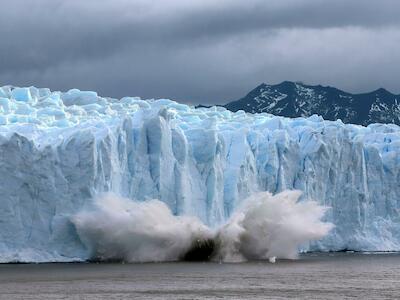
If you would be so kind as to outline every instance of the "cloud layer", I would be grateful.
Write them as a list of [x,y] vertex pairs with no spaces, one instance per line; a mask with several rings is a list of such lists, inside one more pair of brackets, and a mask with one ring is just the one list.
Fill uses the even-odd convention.
[[5,0],[2,4],[2,15],[0,19],[0,84],[44,86],[64,90],[74,87],[96,90],[102,95],[118,97],[129,95],[147,98],[160,97],[171,98],[190,103],[221,103],[239,98],[261,82],[276,83],[285,80],[299,80],[307,83],[333,85],[352,92],[369,91],[382,86],[399,94],[400,60],[400,2],[395,0],[376,0],[364,1],[285,0],[213,1],[209,0],[179,1],[112,0],[107,1],[49,0],[24,1],[20,0]]

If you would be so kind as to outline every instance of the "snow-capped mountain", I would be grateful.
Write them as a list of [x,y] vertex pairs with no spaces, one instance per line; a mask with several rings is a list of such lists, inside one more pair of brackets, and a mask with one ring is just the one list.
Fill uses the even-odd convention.
[[244,97],[236,101],[231,102],[225,105],[226,108],[232,111],[242,110],[253,113],[260,113],[264,112],[276,115],[290,117],[306,117],[315,114],[321,115],[325,120],[335,120],[340,119],[344,122],[365,125],[373,123],[389,123],[400,124],[400,95],[395,95],[382,88],[369,93],[357,94],[353,94],[342,91],[333,87],[317,85],[313,86],[293,82],[285,81],[276,85],[261,84]]

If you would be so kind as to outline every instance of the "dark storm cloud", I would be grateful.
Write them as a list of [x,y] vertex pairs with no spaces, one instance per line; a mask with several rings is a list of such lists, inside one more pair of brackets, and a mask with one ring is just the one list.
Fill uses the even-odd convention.
[[400,87],[396,81],[399,77],[400,17],[400,2],[395,0],[367,1],[278,0],[260,1],[138,1],[119,0],[107,1],[42,0],[28,1],[2,1],[2,11],[0,15],[0,84],[29,85],[47,86],[53,89],[67,89],[73,87],[96,90],[102,94],[118,97],[126,95],[137,95],[145,97],[167,97],[189,102],[215,103],[237,98],[261,82],[276,82],[284,80],[300,80],[311,83],[331,84],[353,91],[368,90],[381,86],[400,92]]

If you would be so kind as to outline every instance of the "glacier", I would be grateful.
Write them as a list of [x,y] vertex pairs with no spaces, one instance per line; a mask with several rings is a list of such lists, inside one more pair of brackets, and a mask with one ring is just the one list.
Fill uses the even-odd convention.
[[400,127],[392,124],[372,124],[366,127],[335,121],[327,121],[316,115],[306,118],[286,118],[265,114],[251,114],[240,111],[233,113],[221,107],[196,108],[166,99],[144,100],[137,97],[125,97],[121,99],[102,97],[95,92],[74,89],[66,92],[53,92],[45,88],[3,86],[0,92],[0,262],[14,262],[79,261],[88,259],[88,251],[79,237],[70,217],[91,206],[95,196],[108,191],[138,201],[158,199],[166,204],[174,215],[195,216],[212,228],[223,224],[246,197],[261,191],[278,192],[295,189],[303,192],[301,201],[312,199],[329,208],[324,218],[336,226],[327,236],[304,246],[304,250],[317,251],[357,250],[364,251],[400,251]]

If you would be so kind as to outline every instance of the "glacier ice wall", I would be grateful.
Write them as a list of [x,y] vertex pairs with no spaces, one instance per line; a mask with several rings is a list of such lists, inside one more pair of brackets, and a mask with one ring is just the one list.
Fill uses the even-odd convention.
[[218,107],[197,109],[165,99],[144,101],[138,98],[126,97],[119,100],[100,97],[94,92],[85,92],[74,89],[64,93],[44,89],[0,87],[0,261],[66,261],[87,259],[87,251],[79,239],[69,217],[90,205],[96,194],[110,191],[135,200],[159,199],[167,204],[175,215],[195,215],[210,226],[217,226],[227,219],[244,198],[258,191],[268,191],[275,193],[288,189],[303,190],[303,199],[313,199],[332,208],[326,213],[326,220],[337,225],[326,238],[306,246],[309,250],[400,250],[400,127],[395,125],[373,124],[365,127],[324,120],[318,116],[292,119],[265,114],[247,114],[241,111],[234,113]]

